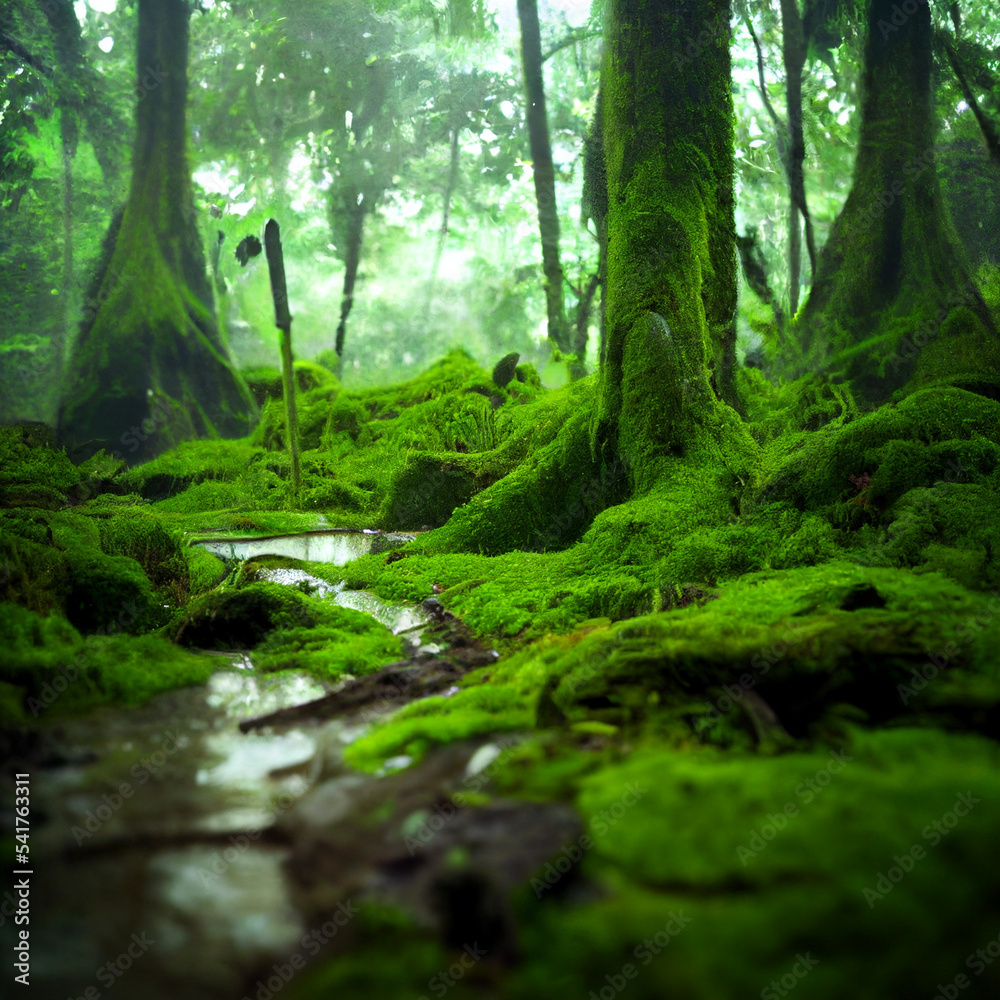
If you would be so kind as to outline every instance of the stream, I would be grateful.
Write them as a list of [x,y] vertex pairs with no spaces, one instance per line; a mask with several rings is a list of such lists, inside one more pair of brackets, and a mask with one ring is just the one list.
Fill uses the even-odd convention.
[[[240,997],[249,973],[288,953],[308,929],[292,903],[283,866],[290,850],[262,836],[317,783],[337,779],[339,789],[360,789],[380,780],[345,769],[342,750],[362,733],[373,716],[340,718],[240,731],[239,722],[312,701],[337,690],[301,674],[255,675],[245,654],[221,654],[229,662],[204,685],[169,692],[136,709],[106,708],[49,727],[44,735],[47,761],[32,772],[34,882],[32,902],[32,982],[38,997],[95,999],[113,988],[115,1000]],[[201,544],[229,560],[269,554],[342,564],[381,543],[400,544],[411,536],[331,532],[262,540],[215,540]],[[419,646],[419,626],[429,619],[423,609],[387,604],[373,595],[326,583],[295,568],[268,571],[267,578],[290,586],[307,579],[321,595],[367,613],[401,636],[402,655],[432,655],[438,648]]]

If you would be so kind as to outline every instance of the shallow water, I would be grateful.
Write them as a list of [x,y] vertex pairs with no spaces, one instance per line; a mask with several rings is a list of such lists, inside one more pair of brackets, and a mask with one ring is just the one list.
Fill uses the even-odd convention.
[[168,693],[135,710],[106,709],[60,725],[53,737],[72,763],[35,773],[33,781],[38,878],[33,912],[38,918],[33,980],[43,996],[79,996],[89,984],[104,992],[96,971],[128,948],[133,932],[155,942],[115,984],[115,997],[170,998],[184,981],[184,997],[234,995],[248,966],[283,952],[304,931],[289,901],[282,866],[287,852],[261,842],[261,835],[331,767],[336,768],[343,745],[357,736],[334,721],[324,725],[240,734],[238,720],[321,697],[325,688],[305,675],[258,676],[228,670],[214,675],[207,685]]
[[274,583],[296,586],[308,584],[318,596],[331,598],[340,606],[361,611],[368,614],[395,634],[414,631],[430,619],[420,608],[387,602],[366,591],[346,590],[344,582],[331,584],[300,569],[282,568],[261,571],[260,578]]
[[283,556],[301,560],[327,563],[339,566],[373,551],[377,552],[412,541],[416,536],[403,533],[383,533],[369,530],[359,531],[338,530],[290,535],[259,539],[223,539],[205,540],[195,543],[227,560],[242,560],[267,555]]
[[[32,780],[36,868],[45,875],[34,883],[33,910],[39,929],[33,936],[33,984],[42,997],[79,997],[92,985],[102,997],[113,983],[115,1000],[240,997],[248,974],[287,954],[307,930],[291,902],[283,866],[288,850],[265,842],[264,834],[317,783],[341,778],[353,787],[377,779],[344,770],[342,750],[366,728],[338,721],[240,733],[238,721],[314,700],[331,690],[304,674],[255,675],[248,654],[226,654],[230,668],[213,675],[206,685],[166,693],[135,709],[101,709],[48,731],[63,765],[35,771]],[[416,647],[426,616],[420,609],[389,604],[366,592],[348,591],[293,568],[267,571],[266,577],[284,585],[312,584],[320,595],[369,614]],[[267,553],[342,563],[371,548],[375,535],[339,533],[259,541],[207,543],[206,547],[225,546],[227,559]],[[101,970],[124,954],[129,970],[119,978]],[[135,959],[125,949],[140,949],[132,935],[150,943]]]

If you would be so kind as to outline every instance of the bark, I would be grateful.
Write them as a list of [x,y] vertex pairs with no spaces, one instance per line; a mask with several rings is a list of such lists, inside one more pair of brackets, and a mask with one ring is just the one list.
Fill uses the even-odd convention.
[[82,89],[81,79],[84,75],[81,30],[75,13],[70,5],[52,5],[44,4],[42,8],[52,32],[53,48],[56,60],[56,104],[60,112],[60,136],[62,148],[62,221],[63,231],[62,264],[63,326],[60,341],[56,345],[54,379],[61,381],[72,339],[75,310],[74,296],[73,201],[73,163],[79,143],[79,124]]
[[59,424],[63,439],[82,456],[102,448],[132,460],[143,461],[193,436],[239,437],[249,432],[256,411],[251,395],[230,362],[214,316],[212,293],[194,214],[185,125],[189,6],[181,0],[140,0],[138,21],[136,134],[132,179],[127,205],[89,299],[64,388]]
[[[655,485],[677,457],[711,454],[744,479],[753,447],[733,410],[719,402],[711,386],[712,371],[722,363],[736,302],[736,272],[733,180],[734,148],[727,0],[702,0],[681,4],[650,4],[640,0],[613,0],[610,8],[602,80],[608,206],[607,343],[596,443],[606,462],[619,457],[629,468],[634,491],[643,492]],[[694,58],[683,55],[686,39],[710,38]]]
[[275,311],[275,322],[281,334],[282,379],[286,421],[286,444],[290,454],[293,491],[298,495],[301,485],[301,475],[299,441],[299,429],[295,391],[294,361],[291,338],[291,322],[279,225],[274,219],[269,219],[265,227],[265,247]]
[[804,164],[805,152],[802,110],[802,81],[807,52],[807,44],[802,21],[796,0],[781,0],[783,51],[783,60],[786,77],[786,104],[788,123],[788,135],[786,169],[790,191],[789,228],[789,264],[790,274],[789,313],[794,316],[798,309],[801,266],[801,228],[804,223],[812,275],[816,268],[816,249],[812,223],[807,206],[804,184]]
[[941,37],[949,62],[959,82],[965,100],[972,110],[982,133],[990,158],[995,165],[1000,166],[1000,128],[985,114],[969,81],[968,76],[949,37],[942,32]]
[[568,352],[571,348],[563,294],[563,274],[559,254],[559,225],[555,195],[555,176],[548,128],[542,69],[543,65],[537,7],[537,0],[518,0],[517,6],[521,29],[521,52],[527,104],[526,117],[530,143],[541,242],[549,337],[560,350]]
[[363,201],[358,205],[356,189],[350,188],[345,201],[346,224],[345,267],[340,318],[336,333],[335,348],[338,358],[342,358],[348,318],[353,304],[354,289],[360,261],[363,237],[364,220],[367,209]]
[[832,377],[850,379],[862,401],[878,403],[908,382],[1000,383],[996,332],[946,212],[934,165],[934,135],[931,94],[932,32],[928,3],[919,1],[913,14],[906,15],[890,0],[870,0],[863,72],[862,120],[852,189],[820,257],[813,287],[801,317],[803,357],[790,366],[793,372],[822,370]]
[[584,221],[592,218],[595,228],[594,232],[599,248],[598,282],[602,289],[599,320],[599,359],[602,367],[605,359],[605,330],[607,290],[607,224],[608,200],[603,131],[603,97],[600,88],[596,96],[594,117],[584,141],[584,180],[581,203],[581,216]]
[[589,326],[593,300],[597,290],[601,283],[600,272],[591,275],[586,285],[576,290],[577,300],[573,332],[572,351],[577,360],[570,365],[570,379],[582,378],[587,374],[585,360],[589,335]]

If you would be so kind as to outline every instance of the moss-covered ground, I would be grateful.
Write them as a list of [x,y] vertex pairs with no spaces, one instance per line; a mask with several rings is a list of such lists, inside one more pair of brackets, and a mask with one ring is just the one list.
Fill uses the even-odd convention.
[[595,377],[547,392],[529,369],[501,388],[466,356],[455,353],[407,384],[349,392],[323,371],[300,371],[304,487],[290,491],[281,407],[265,372],[248,380],[264,409],[259,429],[246,441],[193,441],[129,469],[100,455],[75,467],[41,427],[0,428],[0,711],[6,728],[32,725],[38,712],[79,710],[104,702],[134,703],[172,686],[201,682],[217,665],[198,649],[251,649],[257,670],[303,669],[328,682],[372,672],[400,657],[400,641],[367,616],[266,578],[267,560],[233,567],[190,543],[198,537],[253,537],[339,526],[418,531],[416,541],[339,566],[282,561],[318,578],[412,605],[434,595],[501,657],[464,677],[457,692],[413,702],[373,726],[347,750],[351,765],[372,773],[403,753],[419,765],[447,745],[510,734],[516,739],[470,804],[512,799],[572,804],[584,831],[509,900],[514,939],[475,959],[405,912],[366,904],[352,925],[349,949],[311,967],[286,988],[287,996],[465,997],[778,997],[858,997],[990,996],[1000,984],[1000,883],[994,846],[1000,820],[1000,402],[955,385],[922,383],[872,411],[857,405],[848,388],[812,378],[776,387],[747,370],[739,378],[757,458],[739,469],[681,450],[663,459],[658,479],[638,484],[628,463],[603,457],[591,446],[598,391]]

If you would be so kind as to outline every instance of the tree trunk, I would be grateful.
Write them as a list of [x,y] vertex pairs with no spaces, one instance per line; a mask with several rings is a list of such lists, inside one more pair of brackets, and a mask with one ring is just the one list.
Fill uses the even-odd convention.
[[450,132],[450,158],[449,171],[443,198],[442,218],[427,286],[427,294],[425,310],[425,318],[429,318],[440,262],[449,230],[450,206],[458,175],[459,157],[459,144],[460,126],[456,125]]
[[814,284],[800,321],[803,356],[791,365],[792,371],[825,371],[830,377],[851,379],[858,397],[872,405],[909,382],[914,386],[943,380],[956,384],[1000,384],[1000,358],[997,335],[945,210],[935,169],[931,87],[931,19],[927,2],[919,2],[911,15],[890,0],[871,0],[868,10],[868,36],[864,53],[862,120],[852,189],[819,259]]
[[189,6],[182,0],[140,0],[138,21],[137,128],[129,199],[102,274],[95,284],[94,305],[86,312],[64,390],[59,424],[62,437],[82,455],[104,448],[136,462],[148,459],[187,438],[209,435],[236,437],[248,433],[256,410],[251,395],[228,357],[214,315],[212,294],[194,215],[185,126]]
[[555,195],[555,177],[548,128],[542,69],[543,65],[537,7],[537,0],[518,0],[517,6],[521,29],[521,52],[527,104],[526,117],[529,135],[541,241],[549,337],[561,351],[569,352],[571,348],[563,294],[563,274],[559,256],[559,225]]
[[[56,385],[60,383],[66,367],[67,356],[72,347],[76,287],[74,277],[73,220],[73,163],[76,145],[75,138],[69,139],[65,125],[62,129],[62,150],[63,182],[62,189],[63,257],[62,265],[63,323],[61,342],[55,353],[56,367],[54,378]],[[68,109],[63,108],[64,119],[69,113]],[[76,131],[75,124],[72,131]]]
[[63,256],[62,267],[63,327],[55,346],[55,368],[53,376],[56,385],[61,381],[72,342],[75,296],[73,234],[73,162],[78,148],[81,102],[85,73],[83,61],[81,29],[75,13],[70,5],[53,5],[43,4],[42,9],[53,35],[53,49],[56,59],[56,103],[60,113],[60,131],[63,173],[62,196]]
[[812,275],[816,273],[816,252],[813,228],[807,205],[804,184],[804,162],[805,152],[802,110],[802,81],[807,52],[807,46],[802,19],[798,9],[797,0],[781,0],[783,52],[783,60],[786,77],[786,101],[788,136],[786,169],[790,188],[789,241],[789,314],[794,316],[798,309],[801,266],[801,231],[804,223]]
[[363,201],[359,205],[355,189],[351,188],[350,193],[345,199],[346,223],[345,267],[340,318],[336,333],[335,348],[338,359],[342,359],[346,330],[346,323],[352,307],[354,290],[360,260],[363,236],[364,219],[367,209]]
[[[711,367],[721,363],[736,304],[734,196],[734,134],[728,30],[729,0],[702,0],[680,4],[653,4],[640,0],[613,0],[610,6],[602,81],[608,206],[607,345],[596,440],[605,461],[624,460],[637,493],[645,492],[663,477],[673,459],[702,452],[705,446],[743,479],[754,447],[733,410],[718,401],[710,383]],[[671,58],[686,39],[711,38],[695,58]]]
[[599,327],[599,360],[602,367],[605,359],[605,330],[607,290],[607,218],[608,202],[603,129],[603,97],[600,87],[596,96],[594,116],[584,142],[584,179],[581,202],[581,215],[583,220],[593,219],[599,250],[598,281],[602,290],[600,304]]
[[577,299],[571,345],[572,353],[576,360],[569,365],[570,378],[574,380],[585,377],[587,373],[585,361],[589,336],[590,316],[594,297],[601,282],[600,272],[591,275],[585,286],[581,283],[580,289],[576,289]]

